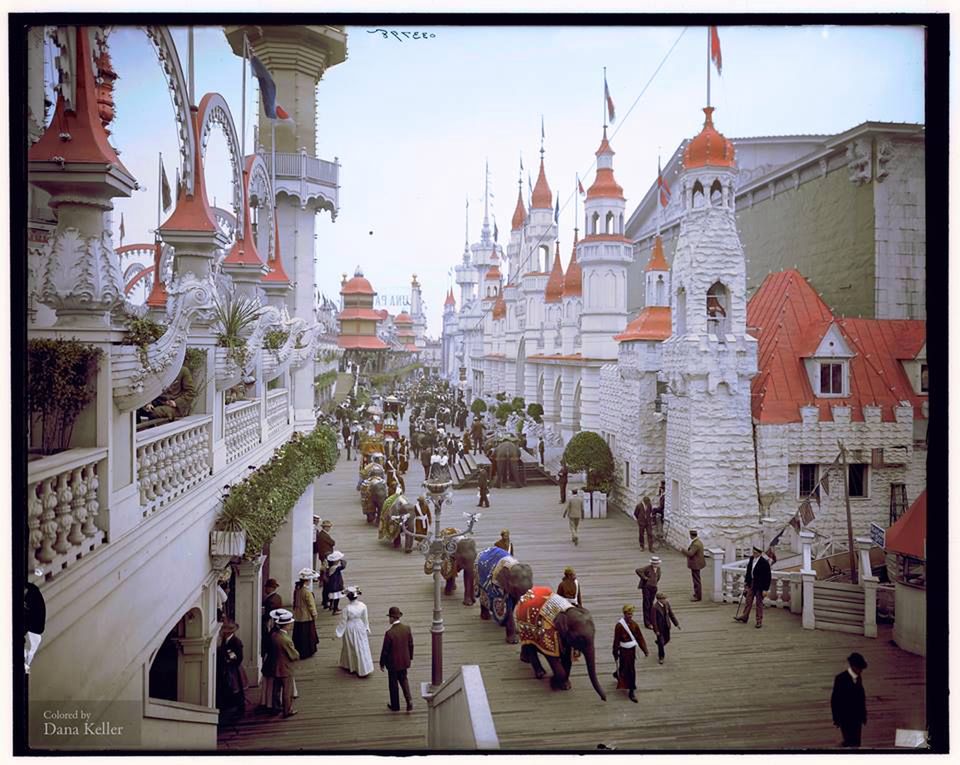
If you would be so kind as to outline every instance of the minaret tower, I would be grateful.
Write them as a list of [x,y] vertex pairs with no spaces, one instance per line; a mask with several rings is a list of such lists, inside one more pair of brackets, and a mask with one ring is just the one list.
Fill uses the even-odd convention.
[[[608,141],[605,126],[602,141],[596,153],[597,169],[594,182],[588,190],[584,207],[586,234],[577,247],[577,259],[582,270],[581,354],[586,359],[616,361],[619,346],[613,336],[627,324],[627,268],[633,259],[631,242],[624,235],[625,201],[622,188],[615,180],[613,168],[613,151]],[[583,430],[600,431],[599,367],[584,368],[582,378],[581,420]]]
[[423,311],[423,307],[421,290],[421,286],[417,279],[416,274],[413,274],[411,284],[410,315],[413,322],[413,327],[415,335],[415,343],[418,349],[422,351],[426,346],[426,317]]
[[686,146],[679,183],[683,210],[670,283],[672,332],[663,349],[663,377],[669,386],[665,472],[666,484],[666,517],[671,519],[672,543],[686,545],[686,527],[697,526],[706,545],[727,544],[756,527],[759,515],[754,474],[755,460],[751,427],[751,379],[757,372],[757,343],[746,331],[746,287],[744,251],[737,232],[734,203],[737,169],[733,144],[716,130],[712,121],[713,107],[706,107],[703,130]]
[[442,324],[442,359],[441,370],[443,377],[452,382],[459,381],[458,366],[455,356],[455,336],[457,332],[457,321],[456,306],[452,288],[450,286],[444,302]]

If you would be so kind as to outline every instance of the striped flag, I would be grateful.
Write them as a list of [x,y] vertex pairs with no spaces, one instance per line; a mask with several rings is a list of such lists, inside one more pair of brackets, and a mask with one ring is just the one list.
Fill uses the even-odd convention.
[[710,28],[710,56],[717,69],[718,75],[722,74],[722,59],[720,43],[717,27],[712,25]]
[[615,120],[615,108],[613,100],[610,94],[606,78],[604,74],[604,86],[608,115],[610,124],[613,124]]
[[276,97],[277,92],[276,85],[270,73],[256,55],[251,55],[250,60],[254,76],[258,79],[265,116],[272,120],[282,122],[293,122],[288,112],[277,102]]
[[667,181],[663,178],[659,158],[658,161],[658,175],[657,184],[659,192],[660,203],[662,207],[667,207],[671,196],[671,192]]

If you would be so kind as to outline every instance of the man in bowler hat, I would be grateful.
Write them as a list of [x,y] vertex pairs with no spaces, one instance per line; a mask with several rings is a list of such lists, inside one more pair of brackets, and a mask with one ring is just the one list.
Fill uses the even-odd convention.
[[412,662],[414,647],[412,633],[409,627],[401,622],[402,612],[395,606],[389,609],[388,616],[391,623],[384,636],[379,662],[381,671],[387,670],[390,701],[387,707],[392,711],[399,711],[399,697],[398,686],[403,692],[406,702],[406,712],[413,711],[413,704],[407,675],[407,671]]
[[867,663],[861,654],[854,652],[848,658],[848,668],[835,677],[831,700],[833,722],[842,732],[842,747],[859,747],[861,743],[862,726],[866,724],[867,716],[864,690],[861,677],[863,670],[867,668]]

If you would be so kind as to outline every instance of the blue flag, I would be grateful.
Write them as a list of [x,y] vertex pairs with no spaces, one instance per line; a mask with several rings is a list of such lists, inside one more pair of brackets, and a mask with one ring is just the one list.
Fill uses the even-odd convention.
[[269,119],[284,122],[292,122],[292,119],[287,111],[276,102],[276,86],[272,76],[257,56],[251,55],[251,65],[254,76],[258,79],[259,83],[261,98],[265,114]]

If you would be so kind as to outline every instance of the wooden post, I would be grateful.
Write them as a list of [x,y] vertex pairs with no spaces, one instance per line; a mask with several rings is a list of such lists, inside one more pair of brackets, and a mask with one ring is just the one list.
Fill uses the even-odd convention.
[[838,442],[841,456],[841,461],[843,473],[843,480],[847,525],[848,547],[849,564],[851,568],[851,582],[855,584],[858,583],[856,556],[856,550],[854,544],[848,482],[848,472],[845,447],[842,442]]

